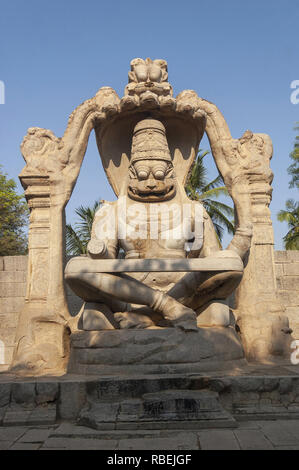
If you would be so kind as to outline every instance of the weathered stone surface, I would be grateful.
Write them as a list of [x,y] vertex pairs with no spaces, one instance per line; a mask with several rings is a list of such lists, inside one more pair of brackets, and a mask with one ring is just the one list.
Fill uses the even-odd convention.
[[2,258],[4,263],[4,271],[15,271],[13,272],[19,271],[23,271],[27,272],[28,261],[28,257],[24,255],[19,255],[17,256],[6,256]]
[[272,445],[277,446],[284,446],[299,445],[298,426],[296,423],[286,422],[282,420],[278,425],[277,421],[265,422],[260,425],[261,430],[272,444]]
[[57,405],[55,404],[48,404],[45,406],[38,406],[33,409],[28,418],[28,419],[27,423],[31,425],[39,425],[37,424],[48,425],[54,424],[56,423],[57,413]]
[[239,450],[240,448],[237,440],[233,432],[229,430],[211,430],[207,431],[202,431],[198,433],[199,442],[201,450]]
[[292,378],[291,378],[285,377],[287,378],[281,378],[279,381],[279,393],[281,394],[285,394],[291,391],[293,387]]
[[72,347],[76,354],[70,366],[70,371],[76,372],[78,364],[101,366],[120,366],[146,364],[151,365],[156,364],[161,366],[188,363],[210,363],[214,362],[220,364],[227,360],[237,360],[243,358],[243,352],[234,328],[202,328],[195,332],[184,332],[178,329],[170,328],[171,329],[143,330],[118,330],[102,332],[80,332],[72,336]]
[[[299,260],[298,262],[294,262],[286,263],[283,265],[283,271],[286,278],[285,277],[286,283],[288,280],[288,276],[294,276],[296,277],[295,280],[297,279],[297,283],[298,282],[299,274]],[[295,289],[298,290],[298,287]],[[290,286],[289,288],[291,288]]]
[[187,433],[178,433],[178,435],[173,437],[158,437],[156,438],[152,437],[145,439],[121,439],[119,446],[119,450],[166,450],[178,450],[176,451],[185,450],[199,450],[199,445],[197,437],[195,434]]
[[24,435],[26,431],[26,427],[21,427],[15,426],[17,427],[12,427],[0,428],[0,442],[3,441],[7,441],[14,442],[18,439],[23,435]]
[[20,438],[18,442],[27,443],[39,443],[45,441],[48,437],[52,429],[48,428],[42,429],[38,428],[40,429],[30,429],[26,431],[24,435]]
[[38,450],[40,446],[40,444],[36,443],[31,443],[17,442],[10,447],[10,450],[16,450],[27,451]]
[[0,383],[0,407],[3,407],[9,404],[10,403],[11,389],[11,384],[9,383]]
[[82,316],[82,325],[83,329],[87,331],[106,330],[111,330],[115,329],[116,322],[115,321],[112,314],[109,315],[109,310],[104,304],[92,303],[86,303],[84,309]]
[[[15,297],[5,298],[0,298],[0,313],[4,315],[5,314],[15,313],[19,315],[19,313],[24,303],[24,297],[17,297],[13,296]],[[13,325],[16,329],[17,324]]]
[[14,346],[15,336],[16,332],[15,328],[11,327],[7,327],[2,329],[1,330],[0,339],[3,341],[6,347],[9,346]]
[[[284,276],[282,279],[282,285],[281,290],[285,290],[298,291],[299,289],[299,274],[298,276],[294,275],[287,275],[289,276]],[[298,264],[298,269],[299,267],[299,262]],[[298,296],[299,298],[299,293]]]
[[234,433],[237,439],[242,450],[271,450],[275,447],[266,439],[262,432],[255,430],[247,430],[241,429],[243,430],[235,430]]
[[299,252],[298,252],[299,250],[288,250],[286,251],[288,259],[291,262],[299,262]]
[[12,400],[18,404],[31,404],[35,402],[35,394],[36,396],[35,387],[35,383],[27,382],[17,382],[12,384]]
[[86,401],[86,392],[85,383],[79,382],[60,382],[60,392],[58,404],[58,415],[60,419],[67,420],[72,420],[76,419],[79,413],[83,407]]
[[113,440],[108,440],[73,438],[50,438],[45,441],[41,449],[48,450],[101,450],[115,450],[117,447],[117,441]]
[[0,282],[0,297],[4,298],[16,296],[17,297],[24,297],[26,292],[26,283],[24,282],[13,282],[15,283],[7,282]]
[[275,262],[287,262],[288,260],[288,255],[287,251],[284,251],[276,250],[274,253]]
[[53,382],[46,383],[42,382],[38,382],[37,384],[36,382],[36,403],[39,404],[50,402],[54,402],[57,399],[59,391],[59,387],[57,383]]
[[8,314],[0,314],[0,323],[1,327],[0,332],[0,338],[2,335],[2,330],[6,330],[8,328],[12,328],[15,330],[19,315],[17,314],[19,313],[10,313]]
[[117,401],[116,403],[103,402],[101,403],[92,403],[88,404],[86,408],[82,410],[79,417],[78,424],[87,426],[92,427],[96,429],[107,428],[104,424],[109,423],[108,429],[115,429],[115,425],[117,420],[120,405]]
[[5,415],[3,419],[3,425],[8,426],[28,425],[29,419],[31,412],[31,410],[19,409],[8,409],[5,414]]
[[78,297],[73,293],[71,293],[71,294],[67,296],[67,300],[69,311],[71,316],[75,316],[79,313],[81,309],[83,304],[83,300]]
[[14,284],[15,283],[24,283],[26,280],[26,275],[25,271],[0,271],[0,283],[10,283]]
[[[100,398],[96,401],[94,397],[81,412],[78,420],[79,424],[91,427],[100,430],[169,429],[183,429],[187,426],[188,429],[196,429],[196,427],[219,425],[219,427],[234,427],[236,424],[232,416],[223,409],[218,400],[218,394],[207,390],[165,390],[161,389],[155,393],[142,393],[140,389],[138,398],[131,397],[127,391],[129,398],[121,399],[117,398],[112,401],[112,397],[108,395],[106,398]],[[109,396],[109,402],[106,400]]]
[[216,302],[212,302],[197,318],[197,327],[206,326],[212,327],[215,326],[221,326],[226,327],[230,325],[230,311],[226,301],[220,301]]

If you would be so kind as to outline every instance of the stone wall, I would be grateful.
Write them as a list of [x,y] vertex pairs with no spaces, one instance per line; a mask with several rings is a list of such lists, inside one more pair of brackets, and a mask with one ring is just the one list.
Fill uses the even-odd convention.
[[0,347],[1,351],[0,356],[0,367],[11,363],[15,337],[16,328],[20,312],[24,303],[26,291],[27,267],[27,256],[8,256],[6,257],[0,257]]
[[[6,257],[0,257],[0,371],[6,368],[11,363],[13,352],[16,330],[20,313],[24,304],[26,292],[27,268],[28,256],[8,256]],[[75,296],[70,289],[67,289],[67,296],[69,308],[72,315],[77,314],[82,306],[82,300]]]
[[[11,363],[16,330],[17,325],[20,312],[24,303],[26,291],[27,265],[27,256],[11,256],[7,257],[0,257],[0,370],[6,367]],[[277,286],[279,298],[281,302],[286,309],[286,314],[289,318],[294,338],[299,340],[299,251],[275,251],[275,259]],[[70,289],[67,288],[67,295],[69,308],[72,315],[76,315],[79,311],[82,305],[82,300],[75,296]]]
[[295,250],[291,250],[287,251],[274,251],[276,272],[276,276],[279,299],[284,307],[286,308],[285,314],[289,317],[290,326],[293,330],[293,336],[295,339],[299,339],[299,251]]

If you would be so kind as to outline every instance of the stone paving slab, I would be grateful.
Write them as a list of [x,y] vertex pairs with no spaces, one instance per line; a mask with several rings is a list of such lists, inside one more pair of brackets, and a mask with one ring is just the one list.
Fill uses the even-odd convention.
[[199,441],[201,450],[239,450],[240,448],[237,440],[232,430],[210,430],[208,431],[203,431],[198,433]]
[[166,438],[164,437],[160,437],[144,439],[134,439],[136,438],[128,439],[120,439],[118,450],[199,450],[199,443],[198,438],[196,434],[188,433],[182,433],[175,436]]
[[52,448],[64,450],[116,450],[118,446],[118,441],[109,439],[110,440],[98,439],[62,438],[49,438],[43,443],[42,449],[52,449]]
[[15,441],[25,434],[26,430],[27,430],[26,427],[0,427],[0,442],[3,441],[9,441],[13,442]]
[[51,429],[30,429],[26,431],[26,432],[19,440],[18,442],[27,443],[42,443],[48,438],[50,433],[51,433]]
[[236,437],[242,450],[273,450],[274,447],[264,434],[260,430],[245,429],[235,430],[234,434]]
[[184,432],[176,430],[165,430],[111,431],[107,432],[99,431],[70,423],[63,423],[53,426],[34,426],[22,427],[18,426],[0,427],[0,450],[111,450],[240,450],[299,450],[299,420],[278,420],[266,421],[256,421],[240,422],[237,429],[201,429]]
[[10,446],[11,448],[12,442],[10,441],[0,441],[0,451],[5,450],[9,450]]
[[17,442],[10,447],[9,450],[29,450],[29,451],[33,450],[37,450],[40,448],[41,444],[39,443],[29,443]]

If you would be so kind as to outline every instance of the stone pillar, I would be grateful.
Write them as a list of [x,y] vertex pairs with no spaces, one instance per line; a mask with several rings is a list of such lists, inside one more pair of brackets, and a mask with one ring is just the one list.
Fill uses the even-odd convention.
[[63,238],[64,222],[64,203],[57,204],[53,203],[51,196],[51,187],[49,175],[29,174],[27,166],[20,175],[21,182],[25,190],[25,194],[30,210],[30,214],[28,272],[25,305],[21,315],[17,331],[17,342],[13,362],[16,371],[25,367],[28,371],[40,369],[44,372],[63,371],[66,366],[66,360],[68,356],[68,350],[67,331],[66,327],[69,316],[63,280],[63,262],[64,242]]
[[253,360],[268,360],[272,356],[289,354],[289,345],[291,340],[290,331],[287,318],[277,296],[273,248],[274,244],[273,231],[269,207],[272,191],[271,184],[273,175],[269,165],[273,150],[270,137],[265,134],[255,134],[247,130],[240,139],[233,139],[223,115],[213,103],[200,99],[201,107],[207,114],[207,123],[206,130],[217,167],[234,202],[236,218],[236,231],[228,249],[237,251],[243,260],[246,267],[243,278],[235,294],[235,314],[237,318],[237,325],[247,357]]
[[21,375],[61,374],[65,372],[69,354],[69,334],[71,317],[68,311],[64,282],[65,234],[65,208],[77,179],[95,118],[99,116],[97,100],[94,98],[85,102],[73,111],[70,117],[66,131],[62,138],[58,138],[49,130],[38,128],[30,128],[21,145],[22,153],[27,165],[20,174],[20,178],[30,210],[28,278],[25,305],[20,315],[16,336],[12,370]]
[[247,356],[250,360],[258,360],[269,359],[272,355],[289,356],[291,338],[288,319],[285,313],[285,309],[279,301],[276,279],[274,256],[274,236],[269,205],[271,201],[272,189],[270,185],[272,178],[272,173],[269,166],[269,159],[264,161],[264,181],[253,179],[251,186],[251,218],[253,226],[253,234],[251,247],[247,257],[243,279],[235,294],[237,323]]

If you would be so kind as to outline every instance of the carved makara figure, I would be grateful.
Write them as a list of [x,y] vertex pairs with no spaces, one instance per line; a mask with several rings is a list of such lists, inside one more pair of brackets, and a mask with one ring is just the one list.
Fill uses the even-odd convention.
[[[189,200],[182,185],[176,176],[166,136],[165,128],[161,120],[150,118],[141,119],[133,129],[130,165],[117,202],[104,204],[98,211],[93,224],[92,237],[88,245],[88,259],[72,259],[66,269],[66,279],[73,291],[86,301],[85,310],[90,313],[89,303],[98,303],[97,309],[93,305],[93,315],[98,316],[98,329],[125,328],[148,328],[160,326],[176,326],[186,330],[197,330],[197,316],[214,300],[226,299],[238,284],[242,276],[243,264],[237,252],[232,250],[222,251],[211,220],[200,202]],[[219,259],[217,271],[175,272],[174,268],[169,272],[97,272],[95,259],[116,259],[120,251],[124,251],[125,259],[129,260],[146,259],[175,260],[178,267],[181,259],[206,258]],[[224,258],[238,264],[239,269],[222,270]],[[76,261],[79,267],[74,269]]]

